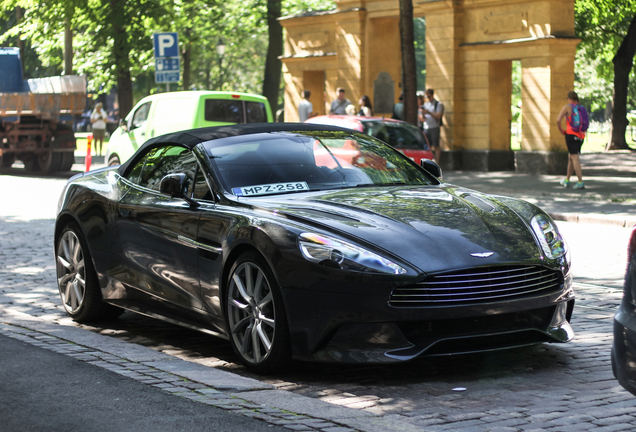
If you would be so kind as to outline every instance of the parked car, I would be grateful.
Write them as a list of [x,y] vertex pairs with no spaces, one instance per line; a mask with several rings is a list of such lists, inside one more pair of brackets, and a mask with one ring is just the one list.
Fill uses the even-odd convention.
[[427,139],[422,130],[409,123],[403,121],[383,118],[379,117],[371,117],[340,115],[326,115],[313,117],[307,120],[307,123],[331,125],[342,127],[359,131],[377,138],[390,145],[410,158],[419,164],[423,158],[432,160],[434,158]]
[[155,94],[142,99],[126,117],[119,127],[111,136],[107,146],[105,159],[109,165],[118,165],[128,160],[145,141],[154,137],[168,133],[197,128],[232,124],[274,122],[271,109],[266,98],[258,95],[232,92],[202,91],[180,91]]
[[622,386],[636,396],[636,225],[632,229],[630,240],[628,246],[628,258],[623,297],[619,308],[614,318],[614,337],[611,355],[612,367],[614,375]]
[[522,200],[489,195],[441,182],[441,169],[429,159],[421,166],[379,140],[353,130],[324,125],[279,123],[205,128],[166,135],[149,140],[123,165],[82,173],[70,179],[60,199],[54,239],[59,291],[66,313],[79,322],[115,317],[126,309],[228,338],[241,362],[259,373],[284,368],[290,360],[337,362],[402,362],[423,355],[442,355],[501,349],[545,342],[568,342],[574,337],[570,324],[574,303],[568,249],[552,219],[542,209]]

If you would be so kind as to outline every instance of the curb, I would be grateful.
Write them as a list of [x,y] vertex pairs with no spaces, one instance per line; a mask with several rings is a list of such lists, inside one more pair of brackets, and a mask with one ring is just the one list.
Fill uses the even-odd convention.
[[54,351],[160,389],[172,394],[263,421],[270,424],[297,431],[344,432],[367,432],[394,431],[415,432],[424,430],[395,416],[385,417],[362,410],[335,405],[327,402],[277,389],[272,385],[253,379],[208,367],[171,356],[146,347],[116,339],[79,328],[56,324],[22,313],[0,308],[0,334],[46,349]]
[[550,217],[556,221],[562,221],[575,223],[594,224],[600,224],[628,228],[636,226],[636,216],[612,215],[595,214],[593,213],[588,214],[566,213],[549,213]]

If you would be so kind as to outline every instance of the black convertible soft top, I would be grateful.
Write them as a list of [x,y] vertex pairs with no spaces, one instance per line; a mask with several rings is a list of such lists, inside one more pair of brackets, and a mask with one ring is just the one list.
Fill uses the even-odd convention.
[[250,124],[241,124],[202,128],[194,129],[162,135],[151,139],[145,142],[132,157],[118,168],[118,172],[123,176],[130,165],[135,164],[144,150],[148,148],[168,143],[178,144],[191,149],[200,143],[222,138],[237,136],[263,133],[286,132],[321,131],[345,131],[352,132],[352,130],[330,125],[326,125],[303,123],[254,123]]

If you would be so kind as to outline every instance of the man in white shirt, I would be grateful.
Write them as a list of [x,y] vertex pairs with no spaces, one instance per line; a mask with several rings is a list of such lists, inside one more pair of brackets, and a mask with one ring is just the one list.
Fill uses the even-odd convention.
[[444,105],[434,98],[434,90],[429,88],[425,93],[426,101],[419,111],[420,121],[422,121],[425,133],[434,155],[435,162],[439,164],[441,152],[440,141],[440,134],[442,122],[442,118],[444,111]]
[[298,108],[299,116],[299,122],[304,122],[309,118],[314,116],[315,114],[313,111],[313,106],[309,99],[312,93],[308,90],[304,90],[303,95],[303,99],[300,103]]
[[93,112],[90,118],[92,129],[95,148],[95,155],[101,155],[102,148],[104,139],[105,138],[106,124],[108,117],[106,113],[102,108],[102,103],[97,103]]
[[345,96],[345,88],[338,88],[337,93],[338,91],[338,97],[333,101],[331,105],[330,114],[334,114],[345,115],[347,114],[346,110],[347,106],[352,105],[352,104]]

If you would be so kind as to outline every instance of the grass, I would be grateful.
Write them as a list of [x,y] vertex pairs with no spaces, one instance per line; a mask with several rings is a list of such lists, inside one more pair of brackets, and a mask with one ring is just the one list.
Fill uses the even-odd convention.
[[[88,140],[84,137],[77,137],[76,140],[76,151],[80,153],[86,153],[87,141]],[[105,150],[108,143],[108,137],[104,139],[104,142],[102,146],[102,154],[105,154]],[[93,141],[92,149],[92,153],[94,156],[95,152],[94,142]]]
[[[592,131],[588,132],[580,153],[593,153],[604,152],[606,143],[610,140],[609,129],[601,132],[597,131]],[[511,138],[511,150],[515,151],[520,150],[520,142],[517,141],[517,138],[514,134]],[[626,136],[628,145],[634,150],[636,150],[636,141],[632,140],[631,131],[628,129]],[[634,134],[634,138],[636,138],[636,131]]]

